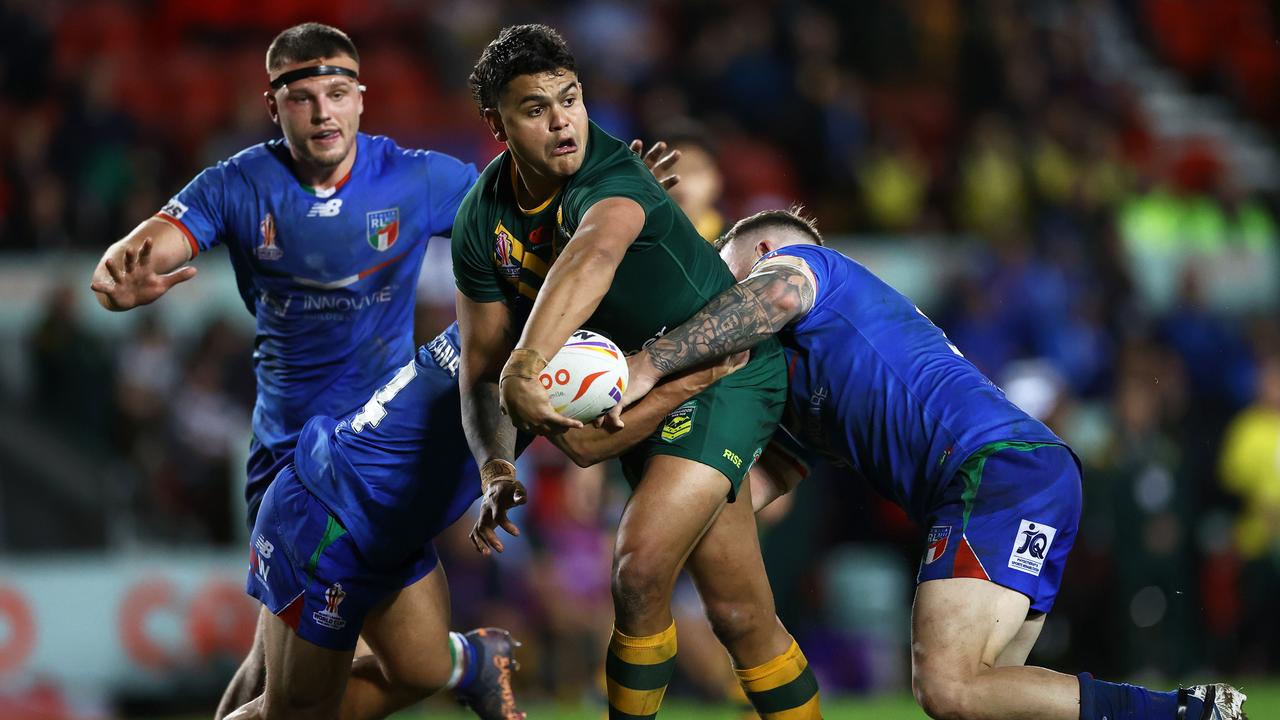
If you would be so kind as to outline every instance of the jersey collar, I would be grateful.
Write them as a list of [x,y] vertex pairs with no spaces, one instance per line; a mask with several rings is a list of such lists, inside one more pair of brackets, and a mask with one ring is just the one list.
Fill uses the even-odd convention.
[[348,171],[332,188],[324,189],[319,189],[301,182],[293,168],[293,161],[287,138],[278,138],[279,157],[289,169],[299,187],[311,195],[323,199],[330,198],[346,185],[365,161],[368,154],[364,133],[357,133],[355,152],[357,157]]

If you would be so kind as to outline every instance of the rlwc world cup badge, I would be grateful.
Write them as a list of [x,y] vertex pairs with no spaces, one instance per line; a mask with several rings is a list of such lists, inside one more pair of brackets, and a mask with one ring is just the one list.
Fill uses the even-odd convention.
[[373,249],[383,252],[392,247],[398,238],[399,222],[398,207],[374,211],[366,213],[366,235],[368,242]]
[[335,583],[326,590],[324,595],[326,604],[324,609],[312,613],[313,619],[317,624],[335,630],[340,629],[346,625],[346,620],[339,615],[338,607],[346,595],[340,583]]
[[521,266],[521,262],[518,256],[516,241],[510,232],[500,222],[495,230],[494,256],[495,261],[502,273],[508,278],[515,278],[519,276]]
[[283,251],[276,243],[276,230],[275,223],[272,213],[267,213],[259,224],[263,242],[256,248],[256,256],[263,261],[277,261],[283,256]]

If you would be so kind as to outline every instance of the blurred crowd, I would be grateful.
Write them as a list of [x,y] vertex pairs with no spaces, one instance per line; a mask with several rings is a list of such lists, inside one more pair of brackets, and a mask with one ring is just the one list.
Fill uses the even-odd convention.
[[[1269,607],[1280,588],[1280,251],[1274,194],[1239,183],[1226,149],[1205,138],[1164,138],[1153,130],[1118,48],[1128,39],[1180,74],[1190,88],[1229,99],[1235,113],[1276,132],[1277,18],[1263,0],[780,2],[763,1],[510,3],[496,1],[283,3],[95,0],[78,3],[0,1],[0,170],[0,237],[6,250],[101,249],[153,212],[199,168],[274,134],[261,104],[264,47],[278,29],[305,18],[334,23],[354,35],[369,88],[362,128],[484,164],[497,149],[476,118],[464,80],[483,43],[503,24],[537,19],[560,27],[576,52],[592,118],[619,137],[668,138],[685,152],[676,197],[708,239],[745,212],[802,201],[828,236],[855,236],[840,248],[857,258],[859,238],[943,237],[961,250],[938,302],[924,308],[978,367],[1073,444],[1086,466],[1084,519],[1059,605],[1033,658],[1109,676],[1179,677],[1207,668],[1238,674],[1280,671],[1280,622]],[[150,315],[108,344],[74,308],[62,289],[28,340],[49,422],[91,427],[103,449],[127,458],[138,479],[133,501],[157,509],[169,521],[149,530],[162,542],[229,543],[238,536],[231,506],[253,394],[247,337],[222,320],[179,343]],[[826,683],[845,688],[901,687],[901,629],[922,539],[899,512],[848,479],[821,471],[761,526],[780,612]],[[596,692],[596,657],[609,630],[608,549],[623,492],[603,469],[577,470],[540,445],[522,462],[537,486],[523,518],[531,536],[491,564],[457,535],[444,540],[457,624],[505,623],[533,640],[529,675],[563,698]],[[449,308],[423,306],[422,337],[445,322]],[[695,671],[687,689],[715,696],[722,688]]]

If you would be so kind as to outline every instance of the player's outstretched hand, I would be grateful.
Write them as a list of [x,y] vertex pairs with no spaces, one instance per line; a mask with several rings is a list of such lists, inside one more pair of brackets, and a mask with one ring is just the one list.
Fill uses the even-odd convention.
[[113,310],[125,310],[153,302],[175,285],[195,277],[197,269],[188,265],[164,274],[158,274],[152,263],[152,239],[146,238],[136,253],[126,246],[104,258],[96,270],[90,288],[106,298],[108,307]]
[[645,164],[664,189],[668,190],[679,182],[679,175],[670,172],[681,156],[680,150],[672,150],[667,153],[668,147],[664,141],[657,141],[648,152],[644,152],[644,144],[642,140],[636,139],[630,143],[630,149],[636,154],[641,156]]
[[546,391],[535,377],[507,376],[500,381],[500,410],[510,418],[515,428],[523,432],[541,435],[551,435],[582,427],[582,422],[566,417],[555,411],[551,404]]
[[527,502],[527,492],[522,484],[512,476],[492,481],[487,487],[481,501],[480,515],[470,534],[470,539],[477,551],[486,556],[490,555],[492,551],[503,552],[504,547],[496,532],[496,528],[500,527],[514,537],[520,535],[520,529],[506,516],[510,510]]

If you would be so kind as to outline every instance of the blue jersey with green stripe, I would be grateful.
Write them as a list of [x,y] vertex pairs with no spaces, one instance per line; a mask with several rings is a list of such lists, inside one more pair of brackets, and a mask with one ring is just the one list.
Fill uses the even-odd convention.
[[790,382],[787,425],[806,445],[850,466],[921,524],[926,520],[940,491],[969,456],[987,443],[1013,440],[1063,444],[1046,426],[1012,404],[945,336],[915,305],[860,264],[828,248],[811,245],[790,245],[763,257],[786,255],[803,259],[815,276],[817,291],[812,309],[779,334],[787,354]]
[[322,193],[301,184],[293,174],[289,148],[283,138],[254,146],[202,172],[163,208],[158,215],[184,232],[195,254],[222,243],[228,247],[241,297],[257,323],[254,357],[258,388],[252,426],[260,444],[275,452],[291,449],[303,424],[315,414],[339,418],[362,403],[413,355],[412,327],[416,285],[427,241],[432,236],[450,234],[457,207],[477,176],[476,168],[442,153],[403,149],[386,137],[358,134],[354,167],[335,189]]

